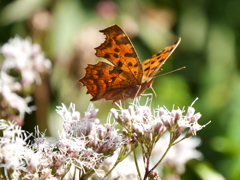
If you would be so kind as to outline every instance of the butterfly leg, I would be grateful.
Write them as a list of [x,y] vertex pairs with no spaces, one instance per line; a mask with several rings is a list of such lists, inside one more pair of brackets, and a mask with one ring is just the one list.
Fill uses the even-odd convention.
[[123,108],[125,109],[126,105],[126,103],[125,103],[128,98],[126,97],[128,97],[126,93],[122,93],[122,100],[119,100]]
[[112,104],[117,106],[121,106],[121,107],[125,108],[125,102],[127,99],[126,100],[124,94],[126,93],[122,93],[122,99],[115,101],[114,100]]
[[153,94],[151,93],[147,94],[141,94],[140,96],[144,97],[149,96],[153,97]]
[[153,96],[153,94],[151,93],[147,94],[142,94],[139,96],[144,97],[151,96],[151,97],[147,99],[147,104],[149,100],[150,103],[149,104],[151,107]]

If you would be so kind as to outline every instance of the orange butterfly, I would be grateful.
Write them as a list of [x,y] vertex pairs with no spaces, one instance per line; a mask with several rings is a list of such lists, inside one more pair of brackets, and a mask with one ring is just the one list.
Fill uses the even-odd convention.
[[133,46],[125,32],[117,25],[112,26],[100,31],[104,33],[106,36],[105,42],[100,45],[100,46],[96,48],[96,57],[102,57],[108,60],[111,63],[99,62],[94,65],[89,64],[86,69],[86,75],[81,79],[79,81],[88,88],[87,94],[91,94],[93,97],[91,101],[99,100],[100,99],[113,100],[113,102],[122,101],[122,102],[130,98],[134,98],[141,95],[146,89],[150,88],[153,82],[153,78],[158,72],[161,67],[165,62],[181,41],[181,38],[178,38],[174,44],[170,46],[165,48],[161,51],[155,55],[141,63]]

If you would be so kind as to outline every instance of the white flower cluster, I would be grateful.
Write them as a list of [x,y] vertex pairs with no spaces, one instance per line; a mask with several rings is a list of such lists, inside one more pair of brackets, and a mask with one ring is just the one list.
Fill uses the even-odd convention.
[[40,74],[49,72],[51,69],[51,61],[45,58],[40,46],[37,44],[32,44],[31,40],[29,39],[22,39],[18,37],[14,38],[9,40],[9,42],[3,45],[1,49],[1,52],[5,58],[2,66],[2,70],[3,72],[7,72],[12,69],[14,69],[20,73],[22,78],[21,83],[22,86],[25,87],[35,82],[41,82]]
[[69,109],[66,108],[64,104],[60,107],[57,107],[57,112],[63,117],[64,121],[64,129],[66,133],[61,135],[63,136],[62,137],[70,138],[67,136],[70,136],[76,138],[84,138],[88,141],[87,146],[90,148],[94,149],[95,152],[102,153],[107,156],[112,155],[115,150],[123,145],[124,142],[122,138],[118,133],[118,131],[115,127],[115,124],[105,123],[107,124],[102,125],[99,120],[95,117],[99,109],[95,109],[91,103],[90,105],[87,112],[85,112],[85,116],[81,118],[79,112],[75,110],[75,105],[73,104],[70,105]]
[[207,125],[202,125],[198,124],[198,120],[202,117],[200,113],[195,113],[195,109],[191,106],[189,106],[187,111],[185,114],[185,110],[178,109],[174,109],[171,111],[164,107],[157,108],[153,114],[149,106],[146,105],[144,106],[133,104],[127,109],[120,108],[120,113],[115,109],[110,109],[113,116],[120,125],[122,125],[127,134],[132,136],[136,136],[138,141],[143,144],[146,143],[153,142],[153,144],[158,141],[158,140],[164,133],[168,131],[173,134],[172,141],[175,141],[181,135],[185,134],[185,138],[190,137],[188,136],[196,135],[196,131],[197,132]]
[[[115,150],[123,146],[124,142],[114,124],[99,124],[99,120],[95,117],[98,110],[91,106],[83,118],[80,118],[80,113],[75,110],[75,105],[71,104],[68,110],[65,105],[57,108],[57,112],[63,117],[64,129],[60,134],[59,140],[52,141],[48,141],[44,134],[39,132],[38,128],[36,128],[35,136],[29,134],[29,135],[18,126],[10,122],[3,120],[0,121],[0,132],[3,132],[3,136],[0,139],[0,167],[4,169],[4,174],[0,173],[0,178],[17,180],[22,179],[72,179],[76,176],[69,170],[74,169],[79,169],[79,177],[86,178],[94,174],[103,161],[110,156],[112,156]],[[30,136],[34,137],[34,142],[30,144],[26,143]]]
[[41,74],[49,73],[51,69],[51,61],[45,58],[40,46],[37,44],[32,44],[31,40],[27,39],[22,39],[18,37],[9,40],[9,42],[3,45],[0,49],[0,51],[4,58],[1,66],[0,79],[0,106],[6,110],[1,112],[5,114],[0,114],[0,117],[9,117],[11,113],[16,114],[18,113],[14,112],[9,112],[8,110],[9,108],[13,109],[19,113],[22,119],[25,113],[30,113],[34,108],[29,107],[28,104],[31,99],[30,97],[22,97],[18,94],[27,94],[23,92],[28,90],[34,83],[41,83]]
[[[107,175],[112,179],[135,179],[139,178],[146,179],[160,179],[157,166],[161,164],[162,169],[168,166],[180,174],[184,172],[186,162],[194,158],[199,159],[202,155],[195,149],[201,142],[197,139],[189,139],[189,137],[195,134],[204,126],[197,124],[201,113],[195,113],[194,107],[190,106],[187,111],[176,109],[171,111],[161,107],[156,109],[153,114],[149,106],[132,105],[127,109],[120,108],[120,110],[112,109],[111,113],[116,120],[123,128],[123,134],[119,133],[114,124],[107,123],[102,125],[96,117],[98,110],[91,104],[83,117],[75,108],[75,104],[70,104],[69,109],[63,104],[55,109],[63,120],[63,129],[60,133],[59,140],[50,141],[36,128],[34,136],[24,131],[18,126],[10,122],[0,120],[0,131],[3,135],[0,138],[0,166],[3,170],[0,174],[0,178],[17,180],[18,179],[77,179],[98,179]],[[138,157],[134,155],[135,164],[130,158],[129,153],[134,152],[139,146],[143,153]],[[30,143],[26,143],[30,136],[34,137],[34,142]],[[137,165],[139,171],[134,171]]]
[[[185,151],[187,150],[187,148],[177,144],[193,135],[207,125],[202,125],[198,124],[198,120],[202,117],[200,113],[195,113],[195,110],[192,106],[195,101],[188,107],[187,112],[178,108],[170,111],[165,107],[158,107],[153,113],[148,105],[143,106],[139,105],[138,100],[137,103],[129,106],[127,110],[120,107],[120,110],[112,109],[111,112],[116,121],[123,127],[123,133],[130,144],[132,144],[131,148],[135,152],[136,147],[140,146],[142,151],[142,157],[145,169],[145,173],[144,177],[150,177],[159,178],[159,177],[154,170],[161,163],[167,163],[171,162],[176,171],[180,173],[184,173],[184,166],[187,161],[194,158],[198,158],[201,156],[195,152],[195,149],[198,144],[191,146],[188,151],[193,153],[183,154],[186,156],[181,159],[181,157],[177,158],[177,156],[171,158],[170,156],[166,156],[170,150],[175,149]],[[164,147],[158,148],[158,159],[155,153],[156,153],[155,149],[159,140],[161,141],[168,131],[169,136],[168,143],[165,144]],[[153,164],[151,157],[154,156],[155,164]],[[165,157],[167,161],[163,161]],[[138,175],[140,178],[141,176],[139,173]]]
[[[3,135],[0,139],[0,164],[4,171],[4,174],[1,174],[0,177],[2,179],[11,179],[15,180],[20,179],[40,179],[39,177],[45,179],[51,176],[51,160],[47,155],[46,157],[46,152],[49,151],[50,146],[47,146],[45,140],[41,140],[45,150],[41,152],[33,148],[26,142],[29,137],[25,131],[21,130],[20,126],[18,126],[10,122],[11,121],[0,120],[0,129]],[[53,146],[51,149],[53,150]]]

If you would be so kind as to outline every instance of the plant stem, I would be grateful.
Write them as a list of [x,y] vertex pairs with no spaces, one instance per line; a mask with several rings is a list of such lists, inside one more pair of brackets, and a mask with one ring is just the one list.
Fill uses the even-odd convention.
[[150,171],[154,170],[161,162],[166,155],[170,148],[172,147],[171,134],[170,135],[170,141],[168,146],[161,158],[156,164]]
[[[132,152],[131,151],[126,154],[125,155],[123,158],[119,158],[118,156],[118,158],[113,166],[106,174],[103,178],[103,180],[109,175],[118,164],[128,156],[130,156],[128,155]],[[121,153],[120,152],[120,154],[121,154]]]
[[138,173],[139,179],[141,180],[141,175],[137,161],[136,152],[134,148],[133,152],[135,165]]

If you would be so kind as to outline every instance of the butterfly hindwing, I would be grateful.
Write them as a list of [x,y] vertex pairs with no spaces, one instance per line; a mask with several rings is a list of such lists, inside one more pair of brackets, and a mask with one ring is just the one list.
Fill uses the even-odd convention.
[[88,89],[87,93],[92,95],[94,97],[90,100],[93,101],[104,98],[104,99],[117,101],[120,99],[135,98],[131,96],[131,91],[133,91],[134,87],[135,87],[135,91],[137,92],[138,86],[133,86],[132,85],[129,81],[122,81],[128,76],[128,72],[126,72],[107,63],[103,62],[98,62],[97,64],[93,65],[88,65],[86,69],[86,74],[84,78],[80,79],[80,83],[81,81]]

